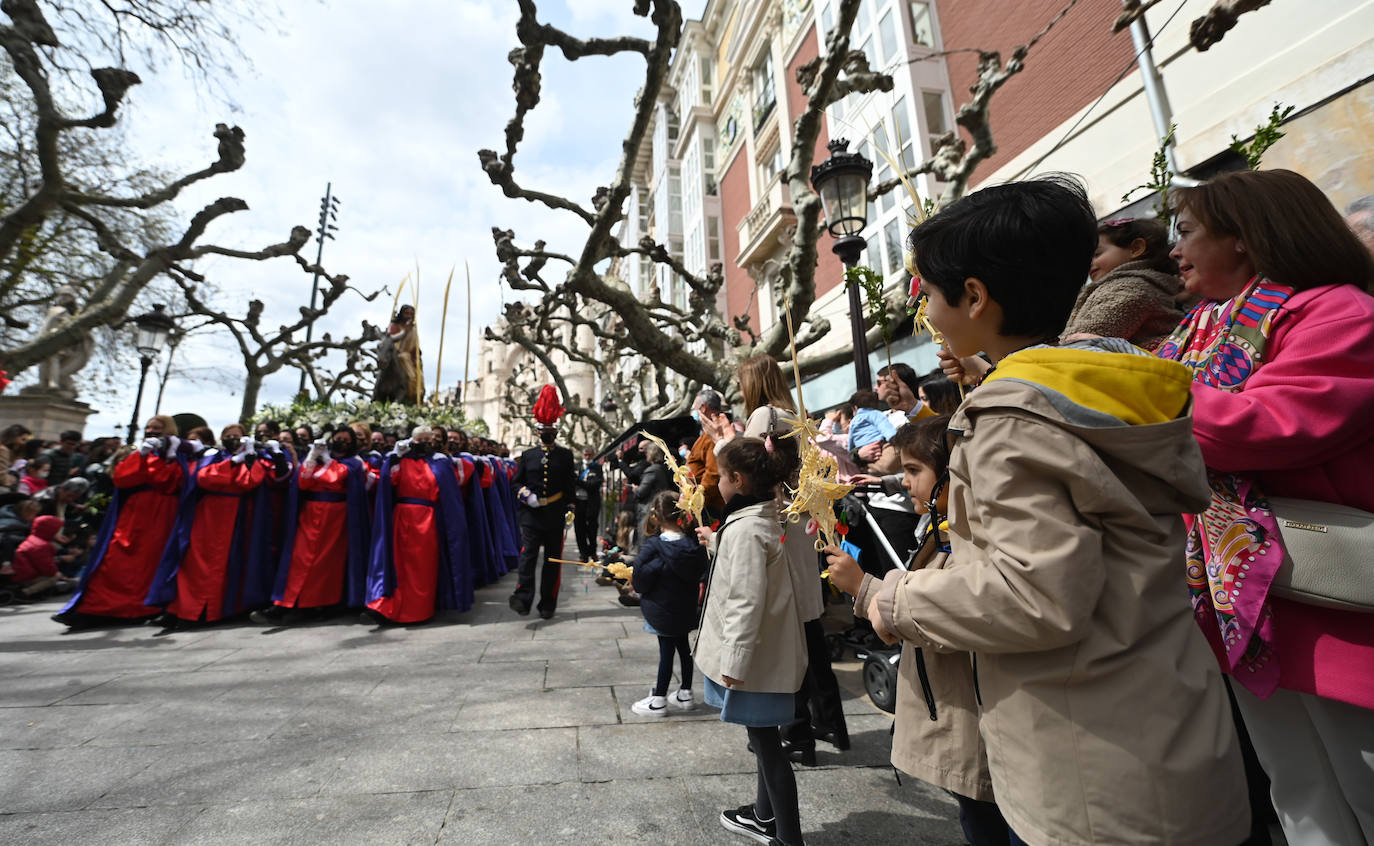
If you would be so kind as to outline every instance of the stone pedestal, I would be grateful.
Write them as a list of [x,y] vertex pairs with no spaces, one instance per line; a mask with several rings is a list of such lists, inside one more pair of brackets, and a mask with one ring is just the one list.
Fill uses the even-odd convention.
[[53,393],[41,391],[27,391],[22,393],[0,395],[0,428],[16,423],[24,425],[32,431],[33,437],[48,440],[56,440],[62,431],[71,430],[84,431],[86,418],[95,413],[95,409],[84,403],[64,398]]

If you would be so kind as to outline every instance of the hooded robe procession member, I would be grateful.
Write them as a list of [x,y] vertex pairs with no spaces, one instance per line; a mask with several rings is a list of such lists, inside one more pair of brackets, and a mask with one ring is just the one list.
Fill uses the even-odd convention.
[[255,530],[255,520],[270,520],[268,478],[288,474],[289,466],[279,445],[258,455],[253,439],[244,437],[244,428],[233,423],[221,431],[221,450],[203,454],[193,472],[191,488],[183,501],[148,597],[149,604],[166,604],[166,623],[170,628],[183,623],[212,623],[259,607],[268,601],[276,564],[270,560],[270,531]]
[[72,627],[141,622],[158,614],[161,609],[145,601],[177,517],[178,506],[189,484],[190,470],[177,433],[176,422],[168,415],[155,415],[145,425],[143,445],[115,466],[110,476],[115,490],[90,557],[91,564],[83,571],[77,593],[53,620]]
[[465,516],[469,531],[470,559],[472,566],[475,587],[494,583],[508,571],[488,509],[487,501],[489,490],[482,487],[482,460],[467,453],[461,453],[454,457],[455,475],[458,481],[462,496]]
[[515,503],[515,494],[510,484],[516,471],[515,462],[487,455],[483,460],[488,472],[484,474],[484,494],[494,537],[497,541],[502,573],[518,569],[521,538]]
[[561,556],[566,523],[565,516],[575,505],[574,491],[575,487],[574,456],[568,448],[556,445],[556,422],[565,411],[553,386],[544,385],[534,407],[534,418],[541,426],[539,446],[527,450],[520,456],[512,483],[517,489],[516,497],[520,502],[518,517],[521,541],[518,585],[509,600],[510,607],[521,615],[529,614],[535,591],[536,567],[542,556],[538,610],[541,618],[548,619],[554,615],[561,579],[561,564],[548,559]]
[[[331,436],[328,448],[324,440],[317,440],[291,479],[284,510],[285,533],[272,597],[273,607],[253,612],[252,620],[263,623],[297,622],[300,617],[318,617],[334,606],[360,607],[364,604],[371,521],[368,492],[372,477],[369,469],[356,454],[360,439],[352,429],[340,429]],[[306,613],[293,615],[291,609]]]
[[410,624],[428,621],[438,609],[467,611],[473,603],[473,582],[468,529],[462,498],[451,458],[434,452],[433,433],[428,427],[415,427],[412,438],[399,442],[383,467],[377,491],[367,578],[365,622]]

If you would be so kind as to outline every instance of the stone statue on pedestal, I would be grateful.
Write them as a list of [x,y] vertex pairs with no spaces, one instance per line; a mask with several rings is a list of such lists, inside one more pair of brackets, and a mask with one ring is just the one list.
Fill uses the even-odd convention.
[[[77,392],[73,377],[89,362],[94,346],[94,338],[89,330],[81,332],[79,342],[65,347],[39,364],[37,384],[26,389],[25,392],[53,394],[67,400],[75,400]],[[65,285],[58,292],[54,303],[49,309],[39,330],[39,336],[55,331],[78,312],[76,290]]]

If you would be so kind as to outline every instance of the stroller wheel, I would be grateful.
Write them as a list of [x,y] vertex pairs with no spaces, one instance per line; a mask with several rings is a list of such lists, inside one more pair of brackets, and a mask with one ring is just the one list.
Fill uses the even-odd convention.
[[863,667],[863,678],[865,689],[873,703],[882,710],[891,713],[895,711],[897,672],[893,653],[873,651],[868,654]]

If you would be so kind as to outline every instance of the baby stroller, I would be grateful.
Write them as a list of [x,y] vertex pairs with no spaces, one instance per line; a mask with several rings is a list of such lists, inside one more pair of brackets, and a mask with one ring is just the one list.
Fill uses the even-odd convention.
[[[846,652],[852,649],[856,657],[863,662],[862,676],[866,693],[877,707],[889,713],[895,713],[898,668],[901,651],[900,645],[889,645],[882,642],[871,630],[855,627],[844,632],[829,634],[827,638],[833,660],[842,659]],[[841,506],[849,516],[851,524],[856,519],[864,520],[882,552],[895,568],[905,570],[909,568],[888,541],[872,514],[864,498],[850,494],[841,501]],[[881,489],[859,487],[855,492],[877,491]]]

